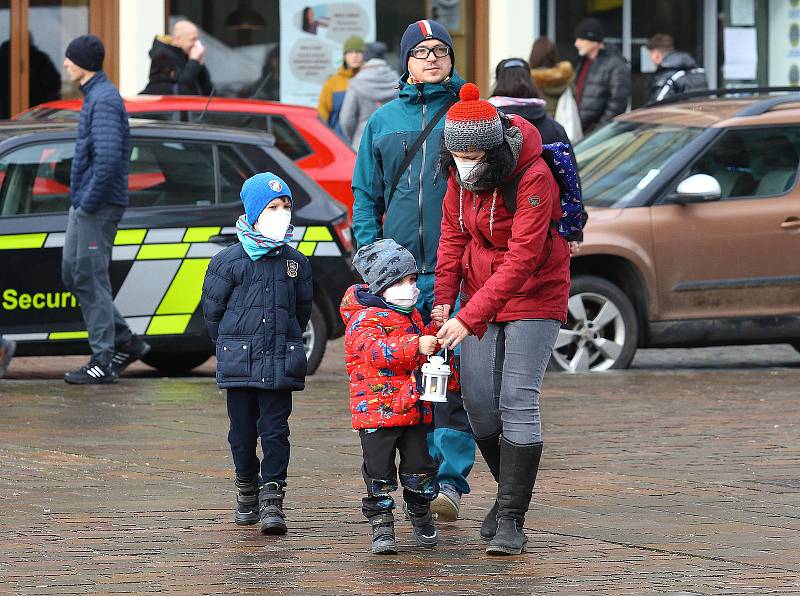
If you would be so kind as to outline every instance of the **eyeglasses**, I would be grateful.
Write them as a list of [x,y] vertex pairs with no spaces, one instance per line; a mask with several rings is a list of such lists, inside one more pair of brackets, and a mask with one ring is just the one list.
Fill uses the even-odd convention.
[[430,48],[421,45],[410,50],[410,56],[416,59],[426,60],[432,52],[436,58],[442,58],[450,54],[450,47],[446,45],[438,45]]

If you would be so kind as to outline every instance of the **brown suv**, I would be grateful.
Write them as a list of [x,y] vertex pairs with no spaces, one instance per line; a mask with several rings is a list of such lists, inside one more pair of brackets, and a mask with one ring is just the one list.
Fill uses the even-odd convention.
[[628,367],[638,347],[690,347],[734,344],[789,343],[800,350],[800,190],[796,187],[800,136],[800,94],[786,96],[704,100],[641,109],[625,114],[579,143],[575,149],[582,178],[584,197],[590,217],[581,251],[573,260],[568,323],[562,330],[554,352],[554,362],[560,369],[576,372]]

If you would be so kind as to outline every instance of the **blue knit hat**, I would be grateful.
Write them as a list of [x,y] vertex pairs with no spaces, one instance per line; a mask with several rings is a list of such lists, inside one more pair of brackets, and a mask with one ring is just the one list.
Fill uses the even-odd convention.
[[411,50],[423,41],[430,39],[438,39],[450,47],[450,56],[452,61],[451,76],[452,70],[455,66],[455,59],[452,39],[447,29],[442,25],[434,21],[426,19],[414,22],[408,26],[401,39],[400,49],[401,65],[405,69],[404,78],[408,75],[408,66],[409,54]]
[[286,197],[291,203],[292,197],[290,188],[280,177],[270,172],[257,174],[246,180],[240,193],[240,197],[244,205],[247,222],[251,225],[255,224],[262,212],[271,201],[280,197]]

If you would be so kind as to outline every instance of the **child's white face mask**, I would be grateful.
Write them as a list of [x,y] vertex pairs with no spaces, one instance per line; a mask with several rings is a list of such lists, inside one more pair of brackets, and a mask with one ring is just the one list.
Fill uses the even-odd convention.
[[291,212],[285,209],[273,210],[264,209],[257,220],[257,226],[258,230],[265,238],[275,241],[281,241],[285,238],[291,219]]
[[404,308],[410,308],[416,305],[420,292],[415,282],[411,284],[404,284],[394,285],[386,289],[383,294],[384,300],[389,303]]

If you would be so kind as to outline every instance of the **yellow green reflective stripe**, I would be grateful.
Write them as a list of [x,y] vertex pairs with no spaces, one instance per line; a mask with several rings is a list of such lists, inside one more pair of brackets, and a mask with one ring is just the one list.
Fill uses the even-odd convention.
[[151,321],[145,335],[148,335],[183,334],[191,318],[191,314],[167,315],[154,316]]
[[125,230],[118,230],[116,234],[114,244],[117,245],[131,245],[142,244],[143,241],[147,232],[147,229],[129,229]]
[[207,242],[210,237],[219,234],[221,227],[195,227],[187,229],[187,230],[183,238],[183,242]]
[[73,332],[54,332],[50,333],[48,339],[53,340],[87,339],[88,337],[88,331],[75,331]]
[[320,226],[308,227],[302,240],[311,242],[316,241],[329,241],[333,240],[333,239],[329,230],[327,227]]
[[183,258],[185,257],[190,245],[186,243],[180,243],[178,244],[158,244],[144,245],[140,248],[136,258],[138,260],[168,259]]
[[6,235],[0,236],[0,250],[21,249],[33,249],[40,248],[44,245],[47,235],[46,233],[32,233],[30,234],[24,234]]
[[312,256],[316,247],[316,242],[308,242],[304,241],[299,243],[297,250],[306,256]]
[[202,282],[210,259],[186,259],[181,265],[159,306],[156,312],[157,315],[169,315],[183,313],[193,313],[201,301]]

